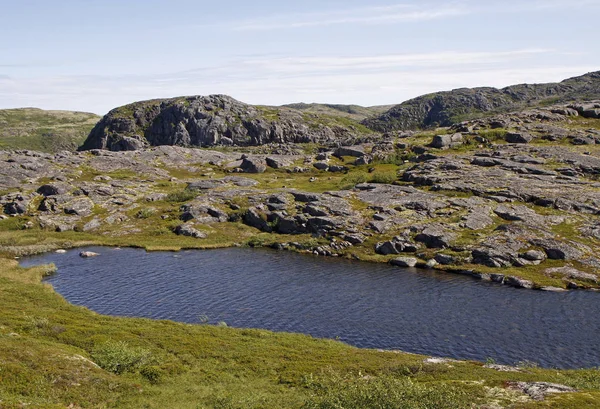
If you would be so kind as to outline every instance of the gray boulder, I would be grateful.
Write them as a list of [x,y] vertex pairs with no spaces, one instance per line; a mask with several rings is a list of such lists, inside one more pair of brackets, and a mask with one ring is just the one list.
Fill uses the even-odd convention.
[[391,265],[402,267],[415,267],[418,261],[416,258],[408,257],[397,257],[399,258],[392,259],[390,262]]
[[338,147],[333,153],[333,155],[340,158],[344,156],[348,156],[359,157],[365,155],[364,148],[363,146],[341,146],[343,147]]
[[455,234],[452,233],[446,230],[442,227],[437,225],[432,225],[427,227],[420,233],[415,236],[415,241],[421,242],[425,244],[428,248],[446,248],[450,246],[450,243],[455,239]]
[[521,288],[532,289],[534,285],[532,281],[523,279],[518,277],[510,276],[506,276],[504,280],[504,284],[512,286],[517,288]]
[[263,159],[255,158],[244,158],[240,166],[240,169],[247,173],[264,173],[267,167],[267,163]]
[[533,140],[533,136],[527,133],[522,132],[520,133],[508,132],[505,136],[505,138],[506,142],[510,143],[514,143],[525,144],[530,142]]
[[442,149],[453,147],[462,144],[463,138],[461,133],[456,133],[452,135],[435,135],[430,145],[430,146],[435,148]]
[[37,189],[37,193],[44,195],[42,196],[47,196],[62,195],[68,193],[70,189],[70,186],[62,183],[54,183],[52,184],[46,184],[41,186]]
[[244,214],[243,219],[246,224],[252,227],[254,227],[262,231],[268,232],[272,232],[272,228],[267,221],[268,214],[262,215],[257,208],[251,208]]
[[532,245],[540,247],[544,250],[546,254],[549,259],[568,260],[576,260],[582,257],[582,252],[573,246],[566,243],[562,242],[552,239],[533,239],[529,241]]
[[85,198],[79,198],[72,201],[68,203],[64,206],[64,212],[68,214],[72,214],[80,216],[87,216],[91,214],[94,206],[94,203],[90,199],[83,197]]
[[191,225],[189,224],[181,224],[176,227],[174,231],[176,235],[181,235],[196,238],[202,239],[207,237],[207,234],[196,229]]
[[327,163],[323,162],[314,162],[312,166],[319,170],[326,171],[329,169],[329,165]]

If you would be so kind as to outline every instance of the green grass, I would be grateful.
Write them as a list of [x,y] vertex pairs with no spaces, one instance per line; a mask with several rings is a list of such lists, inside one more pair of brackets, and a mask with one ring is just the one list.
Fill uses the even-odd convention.
[[46,152],[56,152],[62,150],[73,150],[81,145],[100,117],[94,114],[89,113],[65,111],[48,111],[32,108],[0,110],[0,149],[28,149]]

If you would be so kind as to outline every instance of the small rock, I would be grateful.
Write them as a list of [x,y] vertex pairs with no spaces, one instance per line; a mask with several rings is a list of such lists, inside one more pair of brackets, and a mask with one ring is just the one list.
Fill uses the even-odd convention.
[[520,133],[508,132],[505,137],[506,142],[511,143],[527,144],[533,140],[533,136],[527,133]]
[[520,368],[512,366],[495,364],[487,364],[483,366],[486,368],[493,369],[500,372],[519,372],[523,371]]
[[504,280],[504,284],[510,285],[517,288],[521,288],[532,289],[533,287],[533,283],[532,281],[513,276],[507,276]]
[[84,225],[82,229],[85,232],[97,229],[98,228],[101,226],[101,222],[96,218],[94,218]]
[[69,190],[69,185],[64,184],[55,183],[57,184],[48,184],[40,186],[37,190],[37,193],[41,194],[44,196],[50,196],[66,194]]
[[418,261],[416,258],[408,257],[400,257],[394,259],[390,261],[390,264],[401,267],[415,267]]
[[326,171],[329,169],[329,165],[327,163],[323,162],[315,162],[314,164],[313,162],[313,167],[314,167],[319,170]]
[[564,385],[552,383],[544,382],[513,382],[508,385],[513,389],[516,389],[528,395],[535,400],[543,400],[547,395],[551,394],[572,392],[576,392],[577,390],[571,387]]
[[183,225],[179,225],[174,229],[175,234],[180,235],[197,238],[206,238],[207,234],[196,229],[191,226],[192,225],[186,224],[181,224]]
[[97,253],[89,251],[83,251],[79,253],[79,256],[83,258],[87,258],[99,256],[99,253]]
[[434,258],[437,263],[444,265],[448,265],[454,263],[455,261],[454,257],[453,257],[449,255],[438,253],[440,254],[436,254]]
[[331,172],[347,172],[348,170],[349,169],[345,166],[337,165],[331,165],[333,166],[329,166],[328,171]]
[[55,252],[55,253],[62,254],[66,253],[67,251],[63,249],[57,249]]
[[546,256],[544,252],[536,250],[530,250],[526,252],[521,254],[520,257],[530,261],[542,261],[546,259]]

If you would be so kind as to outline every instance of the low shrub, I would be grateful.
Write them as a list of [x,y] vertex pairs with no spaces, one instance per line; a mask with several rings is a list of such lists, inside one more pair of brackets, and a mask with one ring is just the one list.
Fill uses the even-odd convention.
[[121,341],[108,341],[97,347],[92,352],[92,358],[97,365],[106,370],[117,374],[121,374],[125,372],[136,372],[141,370],[151,363],[151,354],[149,350],[139,347],[132,347],[127,342]]
[[166,197],[165,200],[169,202],[176,203],[185,202],[193,199],[197,196],[197,192],[193,190],[188,189],[184,189],[184,190],[176,192],[169,193]]
[[390,171],[386,172],[379,172],[373,173],[369,179],[369,182],[374,183],[391,184],[397,180],[397,173],[394,171]]
[[475,403],[473,395],[462,389],[454,386],[441,383],[431,384],[425,384],[406,379],[400,379],[389,376],[375,377],[354,377],[337,375],[319,380],[311,379],[305,386],[312,389],[315,393],[302,408],[307,409],[332,409],[336,408],[353,409],[393,409],[397,408],[410,409],[450,409],[471,408]]
[[141,219],[146,219],[150,217],[156,213],[156,210],[153,208],[141,208],[136,214],[136,218]]
[[358,184],[367,182],[368,178],[368,174],[364,172],[358,173],[352,173],[347,175],[342,178],[339,184],[340,189],[343,190],[352,189]]

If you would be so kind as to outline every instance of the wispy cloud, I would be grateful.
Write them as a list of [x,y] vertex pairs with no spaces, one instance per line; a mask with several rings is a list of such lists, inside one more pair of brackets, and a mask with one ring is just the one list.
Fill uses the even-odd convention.
[[465,52],[451,51],[428,53],[402,54],[393,54],[369,56],[347,57],[301,57],[279,58],[255,59],[243,61],[242,65],[260,67],[266,70],[289,73],[308,72],[353,71],[362,73],[372,70],[397,68],[444,67],[471,64],[486,64],[503,62],[555,52],[551,49],[533,48],[498,52]]
[[499,87],[522,82],[550,82],[596,70],[600,67],[564,59],[564,63],[548,66],[538,62],[546,55],[560,60],[560,53],[547,49],[526,48],[499,52],[464,52],[452,51],[427,53],[350,56],[336,58],[300,57],[288,58],[264,56],[233,60],[226,63],[180,72],[168,72],[159,75],[99,76],[50,76],[30,78],[0,78],[0,107],[35,106],[50,109],[70,109],[104,113],[114,107],[137,100],[184,95],[226,93],[244,102],[275,105],[292,102],[314,102],[355,103],[363,105],[398,103],[421,94],[452,88],[480,86],[494,86]]
[[402,4],[387,6],[381,6],[367,7],[317,13],[302,13],[270,16],[265,18],[229,23],[226,26],[236,31],[266,31],[270,30],[351,24],[362,24],[366,25],[424,21],[450,17],[470,13],[461,3],[452,3],[449,5],[432,7],[425,4],[418,5]]
[[374,25],[381,24],[414,23],[452,18],[458,16],[497,13],[517,13],[561,9],[580,9],[600,5],[600,0],[580,0],[576,2],[569,0],[523,0],[516,4],[508,4],[504,1],[497,1],[483,2],[472,0],[456,0],[451,2],[440,2],[430,1],[405,3],[383,6],[375,6],[344,9],[314,13],[300,13],[276,14],[247,20],[229,21],[212,25],[209,27],[237,31],[265,31],[308,28],[341,25]]

